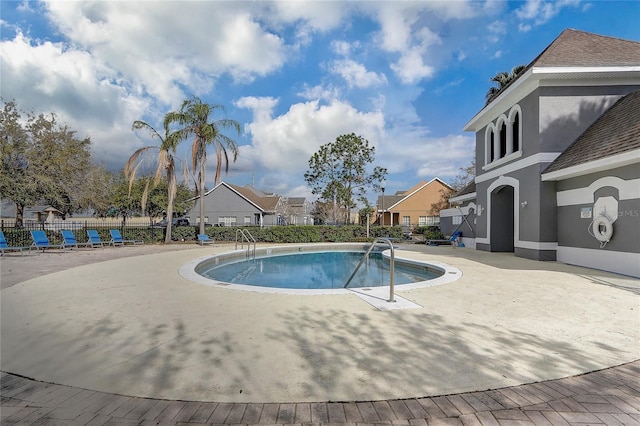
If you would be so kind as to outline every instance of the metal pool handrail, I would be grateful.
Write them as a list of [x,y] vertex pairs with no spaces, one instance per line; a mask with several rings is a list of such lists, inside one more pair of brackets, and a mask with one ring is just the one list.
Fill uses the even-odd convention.
[[348,279],[343,288],[347,288],[350,283],[359,269],[367,258],[374,247],[377,243],[386,243],[389,245],[391,253],[390,258],[390,294],[388,302],[395,302],[394,293],[394,249],[393,244],[389,238],[385,238],[377,237],[374,241],[360,261],[351,275]]
[[251,243],[253,243],[253,258],[256,254],[256,241],[249,231],[241,229],[237,229],[236,234],[235,249],[238,250],[238,233],[243,237],[240,238],[241,248],[245,247],[244,246],[244,241],[246,240],[248,246],[247,249],[247,256],[250,256]]

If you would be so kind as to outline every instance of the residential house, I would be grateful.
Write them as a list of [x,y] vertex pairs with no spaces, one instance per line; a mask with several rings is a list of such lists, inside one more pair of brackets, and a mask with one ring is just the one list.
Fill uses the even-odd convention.
[[[240,186],[222,182],[204,194],[205,212],[205,223],[212,225],[227,226],[248,226],[252,225],[265,226],[295,224],[299,225],[306,224],[314,224],[311,215],[311,206],[303,197],[286,198],[273,193],[264,192],[251,185]],[[196,197],[194,206],[187,214],[192,224],[200,224],[200,199]]]
[[514,252],[516,256],[540,260],[555,260],[640,277],[640,43],[573,30],[565,30],[506,87],[469,121],[463,129],[476,132],[476,167],[475,192],[459,194],[451,200],[461,202],[462,214],[472,212],[476,249],[495,252]]
[[375,223],[379,225],[400,225],[404,227],[408,230],[418,226],[425,226],[438,225],[440,220],[438,212],[432,208],[432,204],[437,203],[442,197],[444,193],[448,193],[453,189],[448,185],[437,177],[427,182],[422,181],[407,191],[400,191],[393,195],[382,195],[378,197],[377,206],[377,215]]

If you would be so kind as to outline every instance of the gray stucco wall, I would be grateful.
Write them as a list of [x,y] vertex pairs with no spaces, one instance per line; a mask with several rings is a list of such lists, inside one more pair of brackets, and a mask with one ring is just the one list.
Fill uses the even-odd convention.
[[[635,253],[640,253],[640,199],[620,200],[618,189],[610,186],[597,189],[594,194],[594,202],[600,197],[611,196],[618,200],[618,214],[613,226],[613,235],[611,241],[600,249],[600,242],[593,237],[590,233],[592,222],[594,218],[593,203],[588,203],[558,207],[558,242],[560,246],[607,250]],[[585,188],[602,177],[613,176],[627,180],[640,178],[640,172],[637,164],[607,171],[565,180],[558,182],[558,189],[565,190]],[[592,218],[581,218],[582,208],[592,208]]]
[[539,88],[540,121],[539,125],[540,139],[539,152],[561,152],[579,136],[599,117],[617,101],[623,96],[634,91],[638,90],[638,86],[572,86],[568,87],[543,87]]
[[[475,228],[476,217],[475,210],[471,209],[471,214],[466,216],[466,223],[463,217],[462,222],[462,224],[453,224],[453,216],[440,216],[440,231],[447,237],[451,236],[456,229],[462,231],[462,236],[465,237],[475,238],[476,233]],[[469,203],[467,203],[462,206],[463,207]],[[465,215],[459,214],[463,216]]]

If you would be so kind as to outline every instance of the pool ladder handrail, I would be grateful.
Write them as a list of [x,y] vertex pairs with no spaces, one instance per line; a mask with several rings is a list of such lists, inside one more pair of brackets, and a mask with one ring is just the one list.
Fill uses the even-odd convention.
[[[243,249],[245,240],[247,243],[247,257],[250,257],[251,252],[253,256],[255,259],[256,251],[256,241],[249,231],[240,228],[236,230],[235,250],[239,249],[238,248],[238,234],[241,234],[240,243]],[[251,243],[253,243],[253,250],[251,251]]]
[[386,243],[390,246],[390,294],[388,302],[396,302],[394,296],[394,263],[395,259],[393,243],[392,243],[391,239],[387,238],[377,237],[368,249],[345,284],[343,288],[347,288],[359,269],[368,257],[371,252],[377,243]]

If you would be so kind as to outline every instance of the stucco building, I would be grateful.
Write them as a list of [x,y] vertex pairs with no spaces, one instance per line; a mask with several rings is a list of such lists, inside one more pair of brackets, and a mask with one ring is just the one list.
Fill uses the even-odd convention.
[[540,260],[556,260],[640,277],[640,43],[573,30],[565,30],[506,87],[471,119],[463,129],[476,133],[476,169],[475,188],[456,195],[451,201],[459,203],[460,208],[441,212],[444,233],[470,226],[466,222],[453,226],[463,218],[471,225],[467,235],[472,236],[477,250],[512,252],[517,256]]

